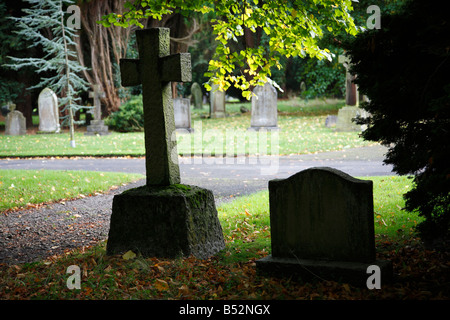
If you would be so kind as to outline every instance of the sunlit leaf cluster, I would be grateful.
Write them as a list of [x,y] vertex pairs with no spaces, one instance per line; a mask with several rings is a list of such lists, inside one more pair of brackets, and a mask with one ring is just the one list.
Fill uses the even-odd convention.
[[[329,49],[320,47],[319,42],[325,30],[332,32],[343,31],[356,36],[358,29],[349,13],[353,10],[351,0],[310,0],[306,1],[294,0],[249,0],[233,1],[229,0],[207,1],[196,0],[192,1],[170,0],[138,0],[133,2],[127,2],[124,12],[120,14],[112,13],[102,17],[101,24],[106,27],[113,25],[124,27],[135,25],[142,27],[141,19],[151,18],[160,20],[163,15],[179,12],[185,15],[192,13],[213,14],[213,30],[217,44],[214,56],[211,60],[206,75],[210,80],[206,86],[207,90],[212,90],[212,84],[217,84],[222,91],[233,85],[243,91],[243,96],[250,100],[252,87],[270,81],[271,71],[273,67],[281,68],[279,61],[280,56],[298,56],[303,57],[307,56],[331,60],[333,56]],[[244,37],[263,37],[268,41],[260,41],[254,46],[236,46],[235,43],[245,43]]]

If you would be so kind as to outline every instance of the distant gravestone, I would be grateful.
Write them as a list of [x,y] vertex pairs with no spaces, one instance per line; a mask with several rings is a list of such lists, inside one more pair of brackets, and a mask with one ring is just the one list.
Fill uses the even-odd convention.
[[258,130],[262,129],[271,130],[279,130],[279,127],[277,125],[277,92],[275,88],[267,81],[263,86],[256,86],[253,91],[254,95],[252,97],[251,120],[251,126],[248,130]]
[[93,85],[94,91],[90,92],[89,95],[90,98],[93,98],[94,102],[94,106],[92,110],[87,112],[92,112],[94,116],[94,120],[91,120],[89,125],[87,126],[87,130],[85,135],[107,135],[111,133],[108,130],[108,126],[105,125],[103,120],[101,120],[101,101],[100,99],[105,97],[105,94],[101,90],[99,85]]
[[60,131],[58,100],[56,95],[50,88],[44,88],[41,92],[38,98],[39,125],[39,131],[43,133],[59,133]]
[[355,76],[350,73],[351,63],[350,59],[348,57],[344,55],[340,55],[338,58],[339,63],[343,64],[343,65],[346,70],[346,105],[349,106],[358,106],[359,104],[359,97],[357,85],[354,82]]
[[191,126],[191,116],[190,99],[184,98],[175,98],[173,100],[174,114],[175,128],[182,132],[192,132],[193,130]]
[[217,216],[213,193],[209,190],[194,186],[180,184],[180,176],[176,143],[172,138],[175,128],[173,105],[170,81],[181,82],[191,81],[191,61],[188,53],[170,55],[170,28],[151,28],[135,31],[140,59],[121,59],[120,66],[123,86],[135,86],[142,83],[146,161],[146,185],[123,192],[113,198],[112,212],[107,245],[107,254],[116,254],[131,250],[144,256],[151,256],[172,258],[180,256],[194,256],[201,259],[210,257],[225,247],[221,226]]
[[210,118],[221,118],[226,117],[225,96],[225,92],[218,90],[219,86],[214,84],[210,92]]
[[325,126],[329,128],[335,127],[337,122],[337,116],[335,115],[331,115],[327,116],[327,117],[325,121]]
[[14,136],[19,135],[25,135],[26,133],[26,119],[20,111],[14,109],[16,108],[15,104],[10,104],[9,107],[9,111],[6,117],[5,122],[5,135],[10,135]]
[[194,82],[191,87],[191,94],[193,98],[194,106],[195,109],[202,109],[203,107],[203,94],[202,90],[200,86],[197,82]]
[[360,117],[364,118],[368,117],[369,113],[363,109],[358,107],[346,106],[339,109],[335,127],[336,131],[361,131],[365,129],[365,126],[360,125],[355,122],[355,118]]
[[286,179],[269,181],[269,193],[272,255],[257,261],[257,266],[260,271],[280,275],[297,275],[307,278],[316,276],[320,279],[340,281],[364,285],[368,277],[367,269],[371,264],[380,267],[382,281],[389,283],[392,273],[390,261],[379,261],[375,257],[374,221],[372,181],[356,179],[336,169],[321,167],[304,170]]

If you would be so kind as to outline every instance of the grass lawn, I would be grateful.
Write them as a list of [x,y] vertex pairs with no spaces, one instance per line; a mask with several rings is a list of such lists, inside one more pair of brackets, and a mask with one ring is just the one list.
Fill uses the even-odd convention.
[[[279,111],[278,124],[281,130],[275,133],[253,133],[246,131],[250,124],[250,113],[241,114],[238,109],[242,106],[251,108],[250,103],[233,103],[226,105],[230,116],[226,118],[216,119],[203,119],[202,115],[208,112],[205,105],[201,111],[193,109],[192,126],[195,131],[191,134],[176,133],[179,154],[186,155],[196,154],[215,155],[272,154],[300,154],[339,150],[345,148],[362,146],[372,144],[361,139],[358,132],[336,132],[324,125],[327,114],[336,114],[342,103],[338,100],[305,102],[298,99],[279,102]],[[69,146],[69,136],[67,132],[60,134],[31,134],[23,136],[12,136],[0,135],[0,157],[78,156],[144,156],[144,136],[142,132],[134,133],[123,133],[113,132],[107,136],[85,136],[83,132],[75,132],[76,149]]]
[[14,210],[19,208],[36,206],[42,203],[83,197],[103,192],[109,190],[110,188],[141,179],[144,176],[137,174],[131,174],[104,172],[68,171],[44,170],[0,170],[0,213],[10,209]]
[[[393,260],[395,271],[399,275],[398,284],[384,285],[381,290],[371,290],[331,281],[302,282],[301,279],[288,278],[280,279],[256,274],[254,261],[270,253],[270,228],[268,208],[268,192],[263,192],[239,198],[232,202],[219,205],[218,211],[226,242],[226,249],[210,259],[200,260],[194,258],[162,259],[125,255],[106,256],[104,241],[93,247],[83,248],[36,263],[0,267],[0,284],[3,299],[173,299],[177,300],[184,299],[307,299],[426,299],[433,295],[449,298],[448,292],[432,280],[417,281],[416,276],[420,277],[422,269],[432,268],[428,275],[437,273],[441,276],[447,274],[445,265],[438,263],[439,253],[415,250],[414,226],[421,220],[415,215],[402,211],[403,201],[402,196],[411,186],[411,181],[405,177],[370,177],[374,182],[374,200],[377,255]],[[69,275],[65,272],[70,265],[79,266],[81,271],[81,289],[68,289],[66,285]]]

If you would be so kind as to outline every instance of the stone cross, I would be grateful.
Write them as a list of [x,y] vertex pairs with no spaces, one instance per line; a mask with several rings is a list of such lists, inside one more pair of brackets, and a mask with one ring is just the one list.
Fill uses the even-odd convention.
[[89,92],[89,97],[94,99],[94,107],[93,112],[92,112],[94,116],[94,120],[101,120],[101,104],[100,99],[105,97],[105,93],[100,90],[100,85],[97,84],[93,86],[94,91]]
[[350,59],[346,56],[344,55],[340,55],[339,58],[339,63],[343,64],[346,70],[346,104],[349,106],[358,106],[359,104],[359,96],[357,87],[355,83],[353,82],[355,77],[349,73],[351,65]]
[[172,95],[170,82],[191,82],[191,62],[189,53],[182,53],[170,55],[170,28],[151,28],[136,31],[139,55],[140,59],[121,59],[120,64],[122,86],[134,86],[142,84],[144,116],[144,122],[146,157],[146,182],[148,186],[162,186],[180,183],[180,175],[177,154],[176,141],[172,141],[172,135],[175,129]]

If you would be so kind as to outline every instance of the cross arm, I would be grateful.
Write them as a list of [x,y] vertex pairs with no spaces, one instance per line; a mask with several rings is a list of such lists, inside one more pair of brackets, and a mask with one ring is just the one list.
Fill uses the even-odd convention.
[[161,66],[161,80],[167,82],[173,81],[174,82],[188,82],[192,81],[191,62],[191,58],[189,53],[179,53],[160,58]]

